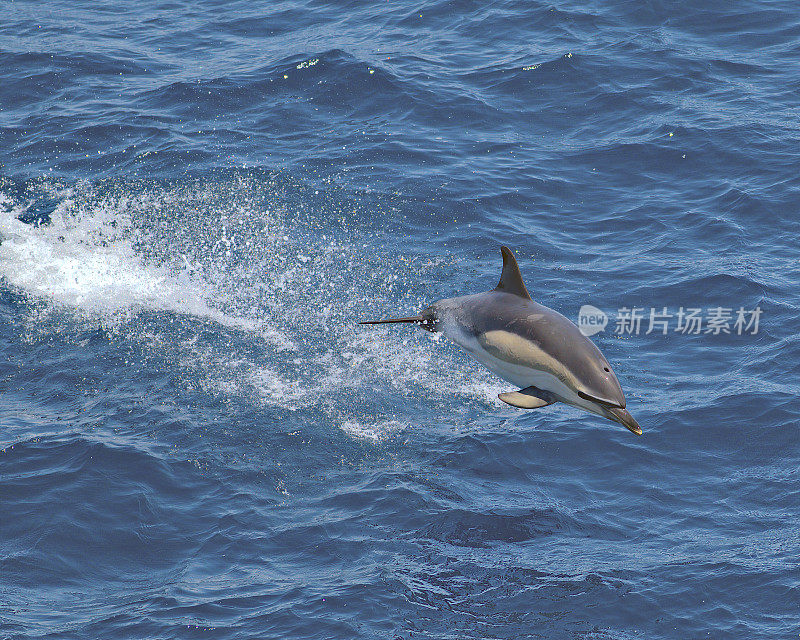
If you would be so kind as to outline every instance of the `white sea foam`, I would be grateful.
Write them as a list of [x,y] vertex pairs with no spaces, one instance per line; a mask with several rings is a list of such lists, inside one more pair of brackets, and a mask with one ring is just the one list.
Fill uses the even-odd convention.
[[352,437],[377,443],[400,432],[408,426],[407,424],[396,420],[376,420],[364,422],[352,419],[342,421],[339,426],[342,431]]
[[[473,402],[497,405],[496,395],[508,387],[435,336],[411,328],[361,327],[355,324],[380,299],[402,313],[423,303],[408,296],[417,277],[429,277],[439,267],[431,262],[410,265],[369,255],[370,244],[359,229],[319,231],[315,222],[287,222],[281,203],[259,204],[247,197],[247,187],[206,185],[177,192],[161,187],[129,194],[99,195],[86,185],[57,193],[58,203],[49,225],[36,226],[17,220],[24,207],[0,194],[0,275],[8,285],[48,304],[120,324],[119,339],[130,339],[174,362],[184,376],[208,392],[237,396],[255,403],[295,411],[317,406],[327,413],[346,433],[373,441],[400,427],[408,402],[458,408]],[[144,328],[129,320],[142,310],[155,310],[213,322],[239,333],[219,344],[189,325],[179,339],[153,323]],[[387,405],[399,418],[385,419]]]
[[39,226],[22,222],[17,217],[23,212],[13,205],[4,194],[0,196],[0,232],[0,275],[8,284],[28,294],[54,303],[98,313],[110,313],[139,309],[162,310],[207,319],[228,327],[257,331],[260,325],[248,319],[226,315],[207,303],[212,296],[208,285],[184,269],[172,269],[145,263],[126,237],[130,229],[130,221],[124,216],[100,206],[89,215],[76,212],[69,192],[64,192],[64,197],[51,216],[52,224]]

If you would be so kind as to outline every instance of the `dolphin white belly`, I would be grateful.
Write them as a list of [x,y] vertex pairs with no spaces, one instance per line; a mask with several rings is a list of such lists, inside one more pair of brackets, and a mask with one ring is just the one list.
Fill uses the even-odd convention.
[[464,349],[485,366],[492,373],[522,389],[532,386],[552,393],[567,403],[579,406],[595,413],[599,413],[592,403],[586,401],[578,396],[572,389],[556,376],[545,370],[512,363],[497,357],[485,349],[483,345],[472,335],[463,330],[461,326],[453,322],[443,322],[440,331],[450,340]]

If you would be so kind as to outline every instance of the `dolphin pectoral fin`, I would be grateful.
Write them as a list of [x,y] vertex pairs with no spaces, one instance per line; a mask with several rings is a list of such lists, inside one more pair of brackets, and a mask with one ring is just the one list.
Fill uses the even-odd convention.
[[499,394],[498,398],[504,402],[513,406],[526,409],[533,409],[549,405],[557,401],[553,394],[547,391],[531,386],[515,392],[508,392]]

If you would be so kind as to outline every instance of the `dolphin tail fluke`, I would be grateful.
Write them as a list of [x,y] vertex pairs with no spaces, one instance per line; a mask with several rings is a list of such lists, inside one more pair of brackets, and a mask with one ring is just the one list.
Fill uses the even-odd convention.
[[423,323],[424,319],[419,315],[416,316],[400,318],[375,320],[362,321],[357,324],[361,325],[371,325],[393,323]]

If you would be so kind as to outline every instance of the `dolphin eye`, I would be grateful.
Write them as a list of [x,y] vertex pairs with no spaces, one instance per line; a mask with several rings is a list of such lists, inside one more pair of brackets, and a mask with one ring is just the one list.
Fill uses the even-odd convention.
[[604,367],[604,371],[609,372],[610,372],[610,369],[608,367]]

